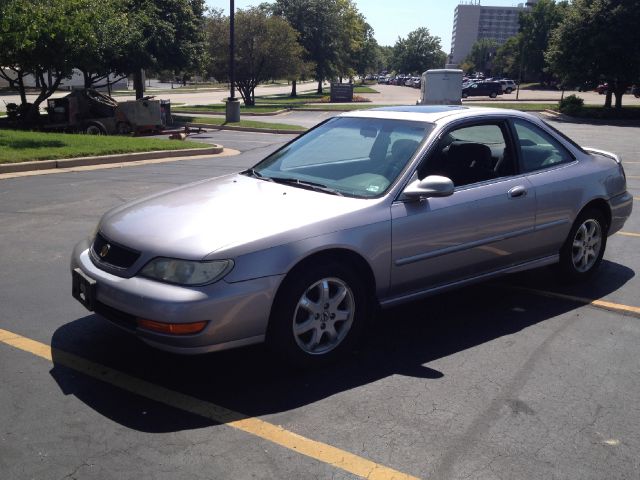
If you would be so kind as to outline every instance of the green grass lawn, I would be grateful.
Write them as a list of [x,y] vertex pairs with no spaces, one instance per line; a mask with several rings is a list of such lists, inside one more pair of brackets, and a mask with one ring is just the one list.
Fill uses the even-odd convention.
[[51,133],[5,130],[0,130],[0,163],[15,163],[19,162],[114,154],[138,152],[203,148],[204,144],[193,142],[180,142],[157,139],[114,136],[97,136],[81,134]]
[[239,122],[227,123],[225,118],[205,117],[199,117],[193,116],[182,115],[174,117],[174,120],[181,122],[196,123],[217,126],[232,126],[261,129],[282,130],[305,131],[308,129],[300,126],[277,123],[271,123],[247,120],[242,120]]
[[366,86],[355,86],[354,89],[354,93],[356,94],[367,93],[372,94],[376,94],[380,92],[378,91],[373,88]]

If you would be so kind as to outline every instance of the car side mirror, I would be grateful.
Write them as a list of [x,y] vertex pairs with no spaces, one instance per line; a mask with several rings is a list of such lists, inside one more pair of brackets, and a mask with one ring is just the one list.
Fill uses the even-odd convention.
[[440,197],[444,197],[452,195],[454,192],[454,185],[452,180],[447,177],[436,175],[430,175],[423,179],[414,181],[407,186],[403,192],[403,196],[407,199],[412,200],[418,200],[423,198]]

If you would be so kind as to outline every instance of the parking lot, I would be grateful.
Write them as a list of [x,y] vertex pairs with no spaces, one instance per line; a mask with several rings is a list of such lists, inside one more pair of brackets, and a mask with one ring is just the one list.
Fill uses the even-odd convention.
[[287,368],[260,346],[201,356],[183,357],[154,350],[88,312],[72,298],[68,260],[74,243],[91,233],[103,211],[132,199],[184,183],[246,169],[292,136],[210,130],[197,138],[241,151],[239,155],[105,169],[78,169],[46,175],[0,178],[0,466],[1,479],[152,479],[397,478],[452,479],[631,479],[640,477],[640,366],[640,282],[634,271],[640,267],[640,127],[556,122],[552,124],[582,145],[614,151],[622,157],[635,210],[622,232],[610,237],[601,271],[587,284],[564,285],[549,268],[507,277],[384,311],[370,326],[371,334],[348,362],[308,372]]

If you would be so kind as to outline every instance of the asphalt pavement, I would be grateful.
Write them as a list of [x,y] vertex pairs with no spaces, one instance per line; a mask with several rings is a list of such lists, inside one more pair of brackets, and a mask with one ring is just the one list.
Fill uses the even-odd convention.
[[369,326],[368,339],[347,362],[308,373],[287,369],[260,346],[196,357],[181,357],[154,350],[86,311],[72,296],[68,261],[73,244],[91,232],[103,211],[135,198],[204,178],[242,170],[294,136],[212,130],[195,138],[239,150],[241,155],[98,170],[85,170],[0,180],[0,474],[1,479],[222,479],[356,478],[495,479],[632,479],[640,477],[640,368],[640,283],[634,269],[640,269],[640,127],[552,122],[580,143],[621,153],[636,210],[621,233],[610,237],[602,268],[590,283],[564,286],[549,268],[521,274],[388,310]]

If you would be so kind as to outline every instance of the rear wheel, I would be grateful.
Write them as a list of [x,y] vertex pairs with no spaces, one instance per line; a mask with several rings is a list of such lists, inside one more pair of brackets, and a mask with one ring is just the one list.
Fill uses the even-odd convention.
[[462,93],[462,98],[467,98],[468,96],[468,94],[466,93]]
[[607,234],[607,227],[605,218],[602,212],[596,209],[589,209],[582,212],[576,220],[560,252],[560,266],[563,273],[568,279],[577,281],[587,278],[592,275],[601,263],[606,246]]
[[353,270],[333,261],[295,272],[286,280],[278,294],[271,316],[267,340],[270,347],[292,364],[302,366],[316,366],[335,360],[351,350],[359,338],[369,309],[365,289]]
[[122,121],[117,123],[116,128],[118,134],[123,135],[127,135],[131,133],[132,129],[131,125],[127,122]]
[[493,99],[497,97],[497,93],[493,92],[488,96]]
[[95,123],[89,123],[85,128],[85,133],[89,135],[100,135],[105,134],[104,130],[102,128],[99,124]]

